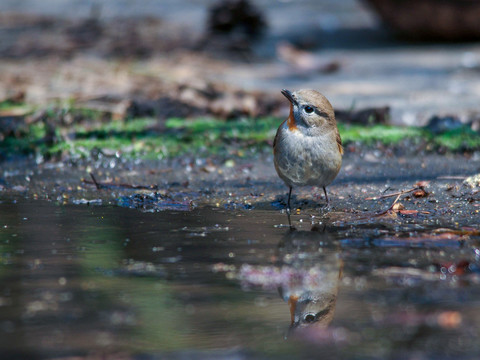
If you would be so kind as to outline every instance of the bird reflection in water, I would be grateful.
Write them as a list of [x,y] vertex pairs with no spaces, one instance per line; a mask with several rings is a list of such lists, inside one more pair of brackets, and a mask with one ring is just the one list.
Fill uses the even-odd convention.
[[290,229],[282,238],[279,243],[274,264],[265,266],[257,265],[243,264],[238,275],[243,287],[247,288],[259,286],[267,290],[278,289],[279,294],[288,304],[290,311],[290,321],[289,334],[296,330],[305,329],[309,327],[326,328],[333,319],[337,298],[338,289],[343,265],[339,255],[340,251],[337,243],[329,235],[325,228],[314,227],[309,231],[294,230]]
[[324,229],[312,228],[312,231],[299,231],[293,230],[286,233],[279,244],[277,265],[287,271],[289,275],[278,287],[281,297],[288,303],[291,317],[290,332],[310,326],[321,327],[327,327],[333,319],[336,305],[338,289],[342,271],[343,263],[339,256],[339,248]]

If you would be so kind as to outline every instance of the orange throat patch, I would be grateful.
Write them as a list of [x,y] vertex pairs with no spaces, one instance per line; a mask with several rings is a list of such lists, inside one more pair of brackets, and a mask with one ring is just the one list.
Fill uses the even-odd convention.
[[293,114],[292,110],[287,120],[287,123],[289,130],[293,132],[298,130]]

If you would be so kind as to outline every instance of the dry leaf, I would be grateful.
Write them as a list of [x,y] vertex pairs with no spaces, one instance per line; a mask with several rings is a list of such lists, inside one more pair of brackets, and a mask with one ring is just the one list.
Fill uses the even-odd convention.
[[417,198],[420,198],[428,196],[428,193],[422,189],[419,189],[413,192],[413,196]]
[[422,188],[426,187],[428,186],[430,182],[428,181],[417,181],[419,182],[415,183],[415,186]]
[[389,219],[394,219],[398,218],[398,214],[397,212],[390,209],[389,210],[371,215],[372,216],[374,216],[378,218]]
[[437,317],[437,322],[440,327],[447,329],[455,329],[459,327],[462,322],[462,318],[461,314],[457,311],[445,311],[440,313]]
[[401,203],[397,203],[399,202],[395,203],[392,207],[392,210],[396,211],[403,210],[405,209],[404,205]]

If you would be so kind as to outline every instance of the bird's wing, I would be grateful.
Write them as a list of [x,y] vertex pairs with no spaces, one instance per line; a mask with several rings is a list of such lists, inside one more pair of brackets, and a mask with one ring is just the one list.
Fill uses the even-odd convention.
[[284,120],[281,124],[277,130],[276,135],[273,142],[273,147],[275,150],[277,139],[278,137],[282,127],[283,127],[284,123],[289,119],[285,120]]
[[336,140],[339,151],[342,156],[344,152],[343,148],[342,143],[342,141],[338,130],[337,128],[336,135]]

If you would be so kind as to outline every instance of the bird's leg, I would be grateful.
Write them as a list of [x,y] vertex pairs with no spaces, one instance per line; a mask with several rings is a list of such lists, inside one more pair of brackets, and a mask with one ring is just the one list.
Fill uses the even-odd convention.
[[291,229],[292,227],[290,215],[291,215],[291,210],[290,201],[293,188],[291,185],[289,188],[288,200],[287,201],[287,207],[286,209],[289,225]]
[[291,196],[293,188],[292,186],[289,186],[289,191],[287,203],[287,213],[290,214],[291,210],[290,202],[291,198]]
[[327,203],[327,207],[330,207],[330,203],[327,193],[325,185],[323,188],[325,196]]

